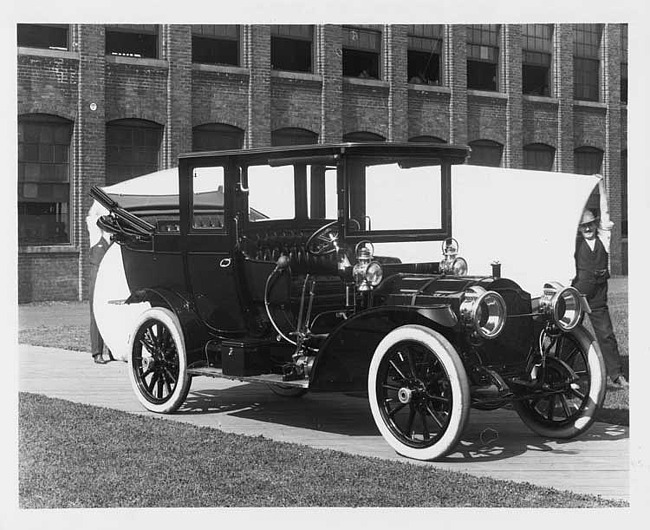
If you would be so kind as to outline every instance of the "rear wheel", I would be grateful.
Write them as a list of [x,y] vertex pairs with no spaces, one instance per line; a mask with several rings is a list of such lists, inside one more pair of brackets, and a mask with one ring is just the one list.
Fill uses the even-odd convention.
[[191,377],[187,372],[187,361],[184,340],[178,319],[170,310],[163,308],[151,308],[142,314],[136,326],[131,347],[129,373],[132,386],[140,402],[148,410],[158,413],[171,413],[176,411],[186,399],[191,383]]
[[419,460],[433,460],[448,454],[458,442],[468,419],[470,407],[470,393],[467,375],[460,359],[454,348],[442,335],[431,329],[417,325],[406,325],[393,330],[378,345],[371,361],[368,379],[368,392],[371,409],[376,425],[385,439],[400,455]]
[[545,437],[565,439],[574,437],[586,431],[595,420],[595,414],[604,401],[606,389],[606,372],[601,352],[595,340],[584,327],[578,327],[572,331],[555,337],[547,337],[543,346],[548,348],[544,373],[544,394],[515,402],[515,409],[526,425],[533,431]]

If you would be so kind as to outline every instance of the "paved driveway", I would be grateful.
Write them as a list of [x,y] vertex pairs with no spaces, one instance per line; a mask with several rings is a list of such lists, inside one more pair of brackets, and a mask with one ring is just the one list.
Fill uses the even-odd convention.
[[[627,427],[597,423],[581,438],[561,442],[544,439],[532,434],[512,411],[481,412],[472,410],[469,424],[456,451],[441,462],[420,464],[483,476],[516,481],[629,501],[629,432]],[[362,397],[338,394],[309,394],[299,399],[279,398],[263,385],[200,377],[194,379],[186,404],[177,414],[159,417],[246,435],[263,435],[271,439],[368,456],[417,463],[398,456],[380,436],[374,424],[367,401]],[[89,354],[51,348],[19,345],[19,390],[149,416],[155,416],[142,408],[131,389],[125,363],[113,362],[103,366],[92,363]]]

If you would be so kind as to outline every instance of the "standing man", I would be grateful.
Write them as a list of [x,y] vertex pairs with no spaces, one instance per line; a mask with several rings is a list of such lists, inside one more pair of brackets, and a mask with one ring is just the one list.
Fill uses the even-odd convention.
[[[86,222],[89,235],[90,250],[89,254],[90,272],[90,283],[89,287],[90,299],[90,325],[91,351],[94,362],[98,364],[105,364],[108,362],[103,358],[104,345],[104,341],[97,326],[94,313],[94,295],[95,283],[99,266],[110,244],[108,240],[108,235],[97,225],[97,221],[101,216],[110,213],[101,205],[94,200],[86,218]],[[109,351],[109,356],[112,358]]]
[[614,386],[624,388],[630,386],[622,373],[622,363],[607,304],[608,285],[607,281],[610,276],[608,267],[611,232],[613,224],[609,216],[608,205],[604,180],[601,176],[599,182],[600,204],[600,222],[591,210],[584,210],[579,227],[580,234],[577,240],[575,253],[576,273],[572,285],[587,297],[591,309],[590,318],[596,337],[604,358],[608,375]]

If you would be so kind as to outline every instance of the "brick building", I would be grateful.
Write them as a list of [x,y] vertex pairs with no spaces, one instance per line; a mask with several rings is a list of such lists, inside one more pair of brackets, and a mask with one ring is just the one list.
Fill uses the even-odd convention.
[[[627,26],[623,24],[582,24],[291,26],[245,25],[18,25],[18,247],[19,302],[86,298],[88,236],[84,225],[91,185],[110,184],[148,172],[175,166],[178,154],[193,150],[364,140],[391,141],[438,141],[472,146],[471,164],[605,174],[615,228],[611,254],[613,274],[627,274]],[[539,204],[539,218],[553,214]]]

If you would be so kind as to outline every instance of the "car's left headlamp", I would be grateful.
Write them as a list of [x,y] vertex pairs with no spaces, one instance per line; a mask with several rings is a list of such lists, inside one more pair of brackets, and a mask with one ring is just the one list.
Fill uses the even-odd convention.
[[460,306],[461,320],[465,326],[483,338],[488,339],[496,338],[500,334],[504,327],[507,315],[506,303],[500,294],[494,291],[488,291],[480,286],[472,286],[465,293]]
[[544,285],[543,294],[540,300],[540,312],[555,323],[558,328],[563,331],[569,331],[575,328],[581,321],[584,313],[581,301],[581,295],[574,287],[564,287],[560,284],[556,282],[551,282]]

